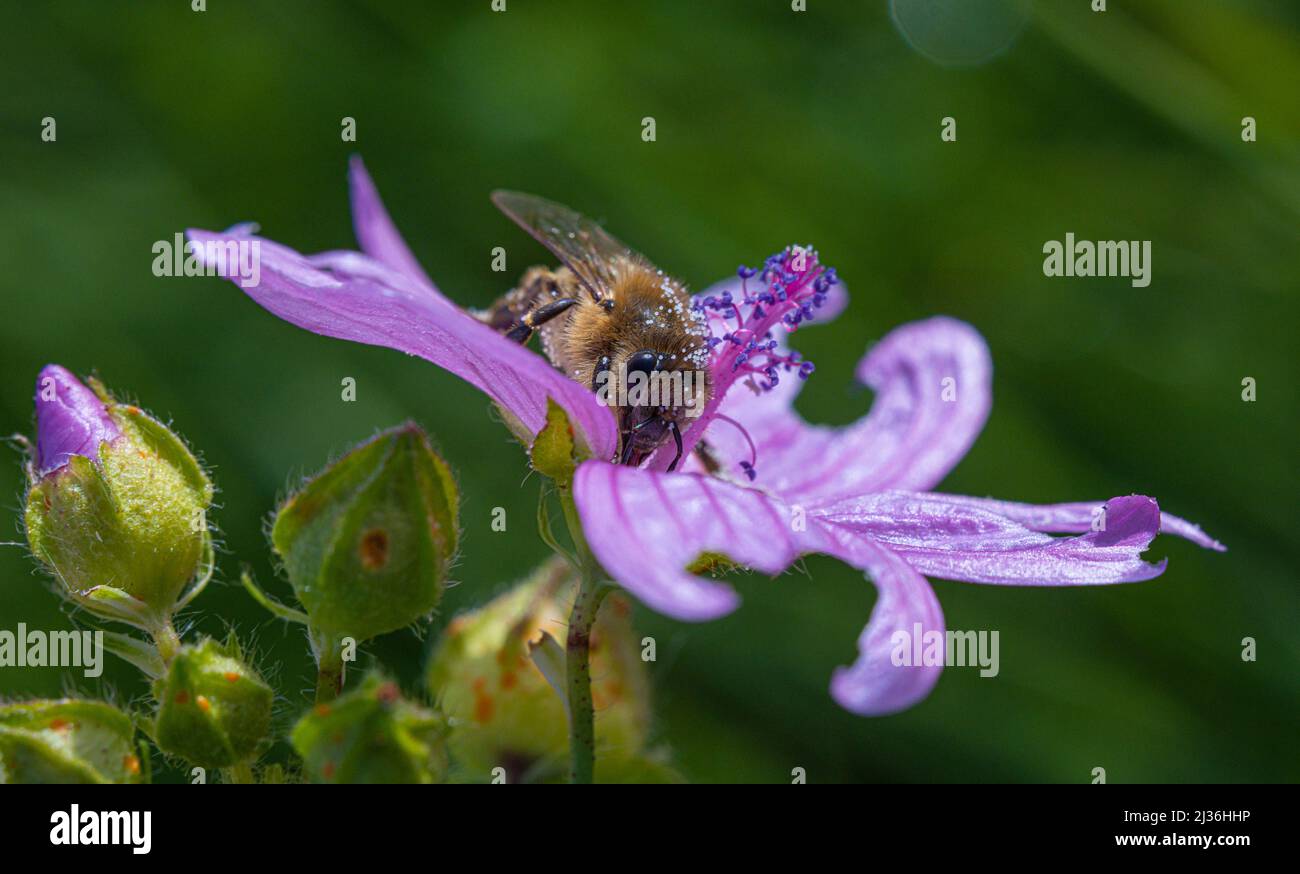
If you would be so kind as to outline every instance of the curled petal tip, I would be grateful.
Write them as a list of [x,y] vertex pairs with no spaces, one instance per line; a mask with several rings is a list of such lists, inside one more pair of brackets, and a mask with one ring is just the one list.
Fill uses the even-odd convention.
[[[991,360],[987,346],[972,326],[944,316],[897,327],[869,351],[857,367],[858,378],[877,392],[870,412],[856,423],[838,428],[807,424],[792,407],[801,380],[787,379],[757,398],[738,390],[727,395],[720,411],[744,425],[762,462],[757,482],[789,501],[804,504],[825,502],[893,489],[928,489],[934,487],[965,454],[984,425],[992,406]],[[749,452],[734,427],[712,428],[707,435],[720,456],[747,457]]]
[[1099,546],[1149,542],[1160,529],[1161,516],[1158,504],[1155,499],[1140,494],[1113,498],[1105,504],[1105,528],[1097,532],[1093,541]]
[[43,476],[66,465],[73,454],[96,459],[100,444],[116,439],[122,433],[109,415],[102,400],[63,366],[51,364],[42,369],[36,382],[35,403],[37,422],[36,464],[39,476]]

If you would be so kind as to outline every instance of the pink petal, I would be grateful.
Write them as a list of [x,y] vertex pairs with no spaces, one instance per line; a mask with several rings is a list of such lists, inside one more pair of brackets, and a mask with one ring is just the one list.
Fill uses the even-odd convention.
[[1150,564],[1139,559],[1159,530],[1160,514],[1155,500],[1142,496],[1117,497],[1106,503],[1106,530],[1075,537],[1054,538],[961,499],[942,495],[893,491],[847,499],[808,511],[812,517],[850,533],[886,545],[923,575],[972,582],[1018,585],[1094,585],[1148,580],[1162,573],[1166,563]]
[[945,621],[937,597],[927,580],[898,555],[865,539],[840,537],[840,558],[866,572],[878,590],[878,598],[867,625],[858,640],[859,657],[852,666],[835,669],[831,683],[831,694],[839,704],[854,713],[865,716],[884,715],[907,709],[926,697],[939,679],[943,663],[897,665],[892,661],[896,634],[903,631],[909,638],[924,641],[928,632],[945,633]]
[[944,631],[942,612],[928,583],[896,554],[849,531],[824,526],[809,515],[806,519],[775,498],[713,478],[681,473],[668,474],[589,460],[578,468],[574,484],[574,496],[586,537],[597,559],[613,579],[653,609],[685,621],[714,619],[735,609],[740,600],[731,587],[690,574],[684,569],[704,553],[719,553],[740,564],[774,576],[803,554],[817,551],[832,554],[869,573],[881,594],[858,644],[860,656],[852,667],[835,672],[831,693],[844,707],[862,715],[895,712],[923,698],[937,681],[940,666],[895,666],[890,660],[893,635],[900,630],[912,634],[918,624],[925,630]]
[[[616,425],[608,409],[600,405],[594,393],[564,376],[539,355],[507,339],[458,309],[425,283],[358,252],[329,252],[308,258],[276,242],[238,232],[221,234],[191,229],[188,238],[202,245],[256,240],[260,246],[260,278],[258,284],[245,288],[231,266],[224,274],[274,315],[314,333],[398,350],[422,357],[452,372],[484,391],[497,403],[520,438],[535,436],[545,424],[546,402],[550,396],[567,411],[578,435],[598,459],[612,457],[617,443]],[[213,261],[209,268],[220,269],[220,262]]]
[[[899,326],[870,350],[857,367],[858,378],[877,391],[870,413],[857,423],[840,428],[807,424],[791,407],[800,381],[787,377],[771,392],[756,397],[741,385],[735,386],[722,403],[721,411],[741,423],[757,445],[757,483],[792,503],[824,501],[893,488],[924,490],[935,486],[967,452],[985,423],[991,408],[991,361],[985,342],[971,326],[945,316]],[[725,421],[711,423],[706,438],[730,464],[749,457],[750,451],[742,435]]]
[[719,552],[738,562],[773,575],[780,572],[796,559],[801,550],[790,529],[787,509],[762,494],[702,476],[686,474],[664,474],[590,460],[579,467],[574,480],[574,496],[587,540],[597,558],[611,577],[656,611],[686,621],[712,620],[733,611],[740,603],[735,591],[725,584],[707,581],[684,570],[703,553]]
[[[990,499],[948,495],[937,496],[945,501],[986,511],[1019,523],[1032,530],[1053,533],[1086,533],[1093,529],[1095,516],[1107,503],[1100,501],[1036,505]],[[1198,525],[1168,513],[1160,512],[1160,533],[1179,536],[1207,549],[1226,552],[1226,546],[1204,533]]]
[[434,294],[441,295],[409,249],[388,214],[373,182],[359,156],[354,156],[349,163],[349,181],[354,231],[362,251],[411,279],[419,285],[427,286]]
[[36,383],[35,402],[37,429],[35,463],[40,477],[66,466],[73,455],[79,455],[98,463],[101,444],[119,439],[121,432],[100,398],[67,369],[59,365],[48,364],[40,372]]

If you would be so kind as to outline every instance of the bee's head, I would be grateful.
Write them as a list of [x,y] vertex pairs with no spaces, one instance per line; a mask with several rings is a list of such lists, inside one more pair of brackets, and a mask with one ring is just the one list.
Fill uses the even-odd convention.
[[678,422],[682,399],[673,395],[682,391],[682,383],[659,379],[655,377],[673,369],[670,357],[647,348],[628,356],[623,368],[627,383],[626,404],[621,407],[620,428],[622,442],[620,463],[636,466],[652,453],[672,434],[681,450],[681,434]]

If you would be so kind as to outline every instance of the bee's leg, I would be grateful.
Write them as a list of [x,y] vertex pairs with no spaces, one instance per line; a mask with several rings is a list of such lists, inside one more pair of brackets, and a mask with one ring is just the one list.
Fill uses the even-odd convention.
[[624,444],[622,453],[620,459],[619,464],[624,465],[628,464],[633,454],[634,448],[634,433],[629,431],[623,433]]
[[527,343],[535,329],[539,327],[567,310],[578,302],[576,298],[562,298],[541,306],[521,317],[513,327],[505,333],[506,337],[521,344]]
[[472,311],[476,318],[486,323],[498,332],[503,333],[516,326],[522,316],[537,307],[560,296],[559,284],[553,271],[535,265],[525,272],[518,286],[506,293],[485,310]]
[[670,421],[669,426],[672,433],[676,446],[676,454],[673,460],[667,468],[667,472],[673,472],[682,457],[683,451],[683,443],[680,429],[675,421]]

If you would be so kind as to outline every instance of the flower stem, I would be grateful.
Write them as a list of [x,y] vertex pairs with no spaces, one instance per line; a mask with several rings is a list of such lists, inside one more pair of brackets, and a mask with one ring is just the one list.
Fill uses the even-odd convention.
[[584,573],[569,619],[565,662],[570,721],[569,737],[571,761],[570,782],[576,784],[589,784],[593,782],[595,763],[594,717],[589,660],[591,632],[600,604],[607,589],[597,578]]
[[331,659],[324,653],[318,667],[318,674],[315,700],[318,704],[334,700],[339,694],[343,686],[344,674],[344,666],[342,660],[336,654]]
[[569,712],[570,782],[576,784],[591,784],[594,778],[595,757],[594,714],[589,663],[591,632],[602,601],[609,589],[599,566],[589,550],[569,488],[560,488],[559,494],[577,558],[580,583],[569,618],[565,650],[566,686]]
[[170,621],[162,622],[150,632],[164,667],[168,667],[181,647],[181,642]]
[[309,629],[318,666],[315,702],[319,704],[334,700],[341,692],[344,682],[345,666],[340,648],[341,642],[330,635],[319,634],[313,629]]

